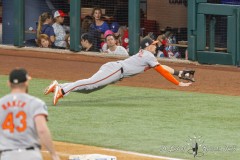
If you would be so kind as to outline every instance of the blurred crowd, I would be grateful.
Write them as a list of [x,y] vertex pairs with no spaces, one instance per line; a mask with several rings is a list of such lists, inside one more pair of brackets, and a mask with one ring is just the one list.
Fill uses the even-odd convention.
[[[113,22],[110,24],[103,20],[103,17],[101,8],[94,8],[92,12],[91,16],[87,15],[81,21],[81,28],[80,47],[82,51],[100,52],[104,54],[111,54],[128,55],[128,30],[127,26],[120,26],[118,22]],[[56,10],[53,15],[47,12],[42,13],[39,17],[37,26],[36,39],[36,44],[40,47],[47,48],[69,49],[70,45],[70,31],[69,26],[64,26],[64,20],[67,15],[61,10]]]
[[[81,30],[80,43],[79,45],[82,51],[89,52],[98,52],[104,54],[129,55],[129,45],[128,30],[127,26],[121,26],[118,22],[112,21],[110,23],[104,20],[101,8],[93,8],[91,15],[88,15],[81,19]],[[46,12],[42,13],[39,17],[36,36],[36,44],[40,47],[47,48],[70,49],[70,27],[64,25],[65,16],[69,16],[61,10],[57,10],[52,14]],[[188,50],[180,51],[178,46],[174,45],[178,43],[175,33],[170,30],[165,30],[159,35],[149,32],[147,36],[154,40],[158,40],[157,47],[156,52],[157,52],[156,56],[160,58],[185,58]],[[140,36],[139,38],[140,40],[144,37]]]

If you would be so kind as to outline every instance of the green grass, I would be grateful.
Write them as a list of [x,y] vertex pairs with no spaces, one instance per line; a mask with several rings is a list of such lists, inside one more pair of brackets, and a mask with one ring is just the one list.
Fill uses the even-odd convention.
[[[49,107],[49,126],[55,140],[111,148],[150,154],[189,159],[193,159],[193,156],[186,151],[190,148],[187,144],[193,136],[201,137],[200,144],[207,146],[210,151],[203,150],[203,146],[200,146],[200,152],[204,152],[204,156],[198,159],[219,159],[234,160],[240,157],[240,112],[239,107],[240,101],[240,97],[184,92],[132,87],[124,87],[112,85],[96,92],[90,94],[72,93],[59,101],[58,106],[52,106],[52,95],[46,97],[42,93],[43,89],[51,82],[50,80],[32,79],[30,86],[30,94],[38,97],[44,100]],[[10,90],[5,86],[7,78],[2,75],[0,85],[0,96],[5,94]],[[237,146],[231,151],[226,151],[225,147]],[[176,147],[187,147],[177,151]],[[167,150],[164,150],[164,145]]]

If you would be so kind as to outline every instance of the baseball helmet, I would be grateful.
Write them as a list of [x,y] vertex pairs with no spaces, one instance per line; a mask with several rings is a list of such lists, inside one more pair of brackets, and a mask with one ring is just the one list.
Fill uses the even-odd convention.
[[114,22],[110,25],[110,29],[115,33],[119,31],[118,30],[120,26],[118,22]]
[[153,44],[153,45],[158,43],[158,41],[155,41],[153,40],[149,37],[145,37],[145,39],[144,37],[140,43],[141,50],[142,49],[143,49]]

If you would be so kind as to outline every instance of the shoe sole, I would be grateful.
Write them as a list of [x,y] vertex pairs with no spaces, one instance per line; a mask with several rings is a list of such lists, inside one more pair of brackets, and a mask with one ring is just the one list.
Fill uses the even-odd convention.
[[44,94],[46,95],[52,92],[54,93],[54,91],[56,87],[58,84],[58,82],[56,80],[52,82],[45,90]]
[[57,98],[60,87],[58,86],[56,86],[54,94],[53,104],[56,105],[58,101],[59,98]]

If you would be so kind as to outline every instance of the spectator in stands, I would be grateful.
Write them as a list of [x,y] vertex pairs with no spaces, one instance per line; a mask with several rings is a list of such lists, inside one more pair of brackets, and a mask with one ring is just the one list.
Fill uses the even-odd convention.
[[40,47],[45,48],[51,48],[52,43],[48,35],[44,34],[40,34],[38,37],[37,41],[37,45]]
[[166,50],[167,42],[166,38],[164,34],[162,34],[158,36],[157,39],[158,43],[157,44],[157,57],[166,57],[167,59],[168,55],[168,54]]
[[[101,50],[102,52],[106,52],[108,48],[106,41],[105,41],[101,43]],[[107,36],[111,34],[113,34],[115,33],[110,30],[107,30],[104,34],[104,36],[105,40]]]
[[92,33],[90,34],[94,35],[94,39],[95,39],[94,41],[96,42],[98,50],[99,49],[101,49],[101,43],[104,38],[104,35],[103,35],[106,31],[107,29],[108,31],[109,27],[107,23],[108,22],[106,22],[101,19],[102,17],[102,12],[101,8],[94,8],[92,12],[93,22],[90,26],[89,33]]
[[66,43],[66,48],[69,49],[70,47],[70,34],[67,34],[65,39]]
[[128,34],[128,30],[126,26],[120,26],[118,29],[118,31],[114,33],[114,34],[117,39],[117,43],[119,43],[119,45],[124,47],[124,48],[128,50],[129,48],[129,41]]
[[83,35],[82,33],[81,39],[82,51],[88,51],[95,52],[99,52],[99,50],[96,45],[95,43],[94,45],[94,36],[92,34],[88,33],[84,33]]
[[90,27],[93,22],[93,20],[91,16],[85,16],[85,17],[82,22],[81,33],[83,33],[81,34],[86,33],[90,31]]
[[[119,30],[120,26],[118,22],[113,22],[110,26],[111,31],[114,33],[116,40],[116,44],[122,46],[124,46],[125,48],[122,38],[123,40],[124,35],[124,30],[123,32],[120,28]],[[123,34],[121,34],[122,32]],[[128,36],[127,37],[128,39]],[[126,48],[127,50],[127,47]]]
[[108,30],[109,30],[109,26],[108,26],[107,22],[106,22],[101,19],[102,15],[102,11],[101,8],[94,8],[92,12],[93,22],[90,26],[90,28],[98,31],[101,33],[102,33],[101,39],[102,38],[104,38],[103,35],[107,29]]
[[52,15],[50,13],[46,12],[42,13],[39,17],[37,31],[37,40],[41,34],[45,34],[48,35],[48,36],[53,44],[54,40],[55,42],[55,35],[53,27],[51,26],[52,24]]
[[[49,1],[51,1],[47,3],[51,3],[51,8],[49,9],[54,10],[61,9],[63,12],[69,14],[70,10],[70,1],[68,0],[45,0],[46,2]],[[70,26],[70,17],[68,16],[66,16],[64,20],[64,24],[68,26]],[[48,5],[49,7],[49,4]]]
[[113,22],[110,26],[111,31],[115,33],[119,33],[118,32],[120,26],[118,22]]
[[170,45],[175,43],[176,45],[176,38],[174,37],[172,32],[168,31],[165,33],[165,34],[167,41],[166,51],[167,51],[169,59],[170,58],[176,58],[180,57],[180,54],[177,47],[175,46]]
[[52,25],[54,29],[54,32],[56,36],[56,39],[54,43],[56,47],[62,48],[66,48],[67,46],[65,39],[66,39],[66,33],[64,28],[63,28],[64,16],[66,16],[66,14],[61,10],[57,10],[56,12],[55,10],[54,17],[55,23]]
[[106,39],[107,44],[108,48],[106,52],[106,53],[111,54],[122,55],[127,56],[129,55],[127,51],[124,47],[120,46],[119,47],[116,43],[116,39],[114,35],[112,34],[108,34],[110,35],[107,35],[105,39]]

